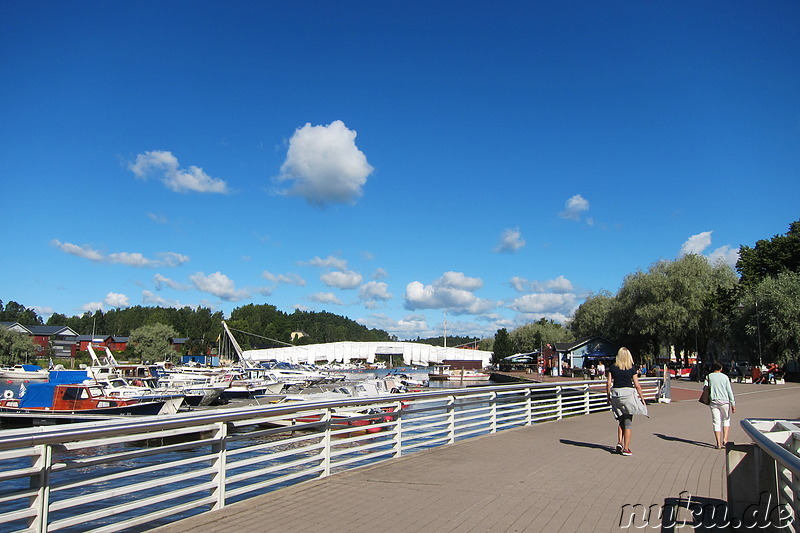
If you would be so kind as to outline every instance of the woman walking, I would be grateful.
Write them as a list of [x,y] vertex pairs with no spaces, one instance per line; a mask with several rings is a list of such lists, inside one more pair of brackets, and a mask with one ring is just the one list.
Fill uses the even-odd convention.
[[629,350],[624,347],[619,349],[615,363],[608,368],[606,389],[608,400],[612,407],[612,411],[618,423],[616,451],[626,456],[632,455],[630,448],[633,414],[640,414],[648,415],[643,393],[638,378],[638,373],[634,365],[632,356]]
[[704,385],[710,388],[710,407],[712,418],[712,423],[716,444],[715,448],[720,449],[727,445],[731,418],[731,413],[735,413],[735,399],[728,376],[722,373],[722,366],[719,362],[714,362],[711,367],[711,371],[707,376]]

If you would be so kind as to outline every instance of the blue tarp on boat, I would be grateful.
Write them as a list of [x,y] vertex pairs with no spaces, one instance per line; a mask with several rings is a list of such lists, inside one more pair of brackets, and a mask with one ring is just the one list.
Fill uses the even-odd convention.
[[42,370],[43,370],[41,366],[30,364],[24,364],[20,366],[26,371],[31,372],[36,372]]
[[20,398],[19,408],[43,408],[52,407],[53,403],[54,391],[56,384],[47,382],[48,383],[32,383],[27,386],[24,394]]
[[74,384],[81,383],[90,378],[85,370],[61,370],[59,371],[51,371],[49,375],[49,383],[68,384]]

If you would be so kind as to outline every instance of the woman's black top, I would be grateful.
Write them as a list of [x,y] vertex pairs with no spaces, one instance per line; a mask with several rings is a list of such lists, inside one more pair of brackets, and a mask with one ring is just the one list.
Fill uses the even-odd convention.
[[622,370],[615,366],[617,365],[612,365],[609,369],[613,381],[612,388],[634,388],[633,377],[637,372],[636,368],[633,367],[627,370]]

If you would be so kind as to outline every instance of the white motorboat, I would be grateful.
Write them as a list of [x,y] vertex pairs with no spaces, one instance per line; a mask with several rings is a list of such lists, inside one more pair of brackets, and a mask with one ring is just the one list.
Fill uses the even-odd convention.
[[38,366],[39,365],[20,364],[10,367],[6,367],[0,368],[0,378],[16,380],[47,380],[49,376],[49,371]]
[[482,381],[489,381],[491,374],[480,372],[475,370],[460,368],[462,369],[453,369],[448,365],[437,365],[427,374],[430,381],[463,381],[467,382]]

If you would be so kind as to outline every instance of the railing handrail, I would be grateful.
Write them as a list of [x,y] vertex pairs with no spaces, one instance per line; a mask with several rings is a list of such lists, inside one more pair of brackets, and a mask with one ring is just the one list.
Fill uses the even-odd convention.
[[[156,431],[166,429],[251,419],[256,414],[267,416],[285,415],[297,412],[332,408],[394,403],[423,398],[430,399],[491,393],[521,391],[533,389],[577,388],[590,385],[601,387],[606,385],[603,380],[582,380],[541,383],[533,382],[444,389],[394,394],[386,396],[307,402],[226,408],[146,417],[132,417],[128,419],[74,424],[74,429],[57,426],[52,429],[37,428],[32,434],[30,429],[0,431],[0,450],[47,444],[56,444],[65,440],[86,440],[129,433],[132,425],[138,434],[145,430]],[[642,386],[659,383],[663,378],[641,378]]]
[[744,419],[739,423],[743,429],[756,445],[776,461],[786,467],[796,476],[800,476],[800,458],[796,454],[777,443],[764,434],[755,424],[761,422],[776,425],[782,422],[791,422],[784,419]]

